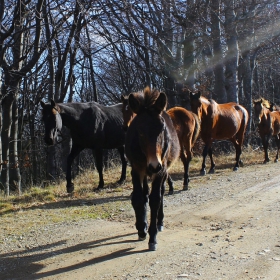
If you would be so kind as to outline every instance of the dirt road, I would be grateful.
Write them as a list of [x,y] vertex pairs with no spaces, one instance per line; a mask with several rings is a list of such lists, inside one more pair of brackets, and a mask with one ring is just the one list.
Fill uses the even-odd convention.
[[269,164],[244,167],[237,172],[229,170],[219,170],[213,175],[192,178],[190,190],[184,192],[178,191],[172,196],[165,196],[165,228],[158,236],[158,249],[154,252],[147,251],[148,245],[148,240],[138,242],[134,222],[134,214],[131,208],[120,221],[86,220],[68,223],[49,225],[22,237],[22,248],[18,248],[8,242],[0,245],[0,259],[0,279],[152,279],[255,279],[280,280],[280,164],[269,163]]

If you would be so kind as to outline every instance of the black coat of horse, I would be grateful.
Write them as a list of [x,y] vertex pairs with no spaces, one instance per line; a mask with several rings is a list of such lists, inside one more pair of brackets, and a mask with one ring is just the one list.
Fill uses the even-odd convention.
[[[136,227],[138,231],[139,240],[143,240],[146,238],[148,225],[147,220],[147,204],[149,200],[151,217],[148,231],[150,236],[149,245],[149,250],[156,250],[157,244],[156,236],[158,231],[163,230],[163,198],[165,187],[165,182],[168,176],[168,170],[173,162],[179,157],[180,151],[180,146],[177,134],[171,119],[165,110],[167,103],[167,98],[165,94],[156,90],[151,91],[148,87],[142,92],[129,94],[129,105],[132,110],[136,114],[127,130],[125,145],[126,154],[132,168],[131,172],[133,187],[132,198],[131,198],[136,217]],[[147,176],[151,177],[152,182],[150,195]]]
[[57,143],[57,136],[64,124],[70,131],[72,139],[72,148],[67,160],[67,170],[66,174],[67,186],[67,192],[70,193],[74,191],[74,185],[71,181],[71,167],[74,159],[83,149],[88,148],[92,149],[95,153],[96,167],[99,174],[99,184],[97,189],[103,188],[104,184],[103,175],[103,149],[118,149],[121,157],[122,165],[122,171],[119,183],[122,183],[126,178],[126,172],[127,162],[124,153],[125,132],[123,130],[122,103],[111,106],[104,106],[95,102],[81,103],[56,103],[52,100],[49,105],[41,101],[42,111],[42,117],[45,127],[45,142],[49,145],[53,145]]

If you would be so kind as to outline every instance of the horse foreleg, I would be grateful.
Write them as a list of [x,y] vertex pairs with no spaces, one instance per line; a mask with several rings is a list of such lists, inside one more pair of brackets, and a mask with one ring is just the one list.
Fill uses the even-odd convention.
[[98,190],[102,189],[104,187],[103,170],[103,149],[99,148],[100,149],[95,149],[95,154],[96,166],[99,176],[99,183],[97,189]]
[[163,200],[165,189],[165,179],[162,185],[161,192],[161,201],[158,213],[157,227],[158,231],[163,231],[164,226],[163,223],[164,216],[163,207]]
[[66,183],[66,188],[68,193],[72,193],[74,190],[74,185],[71,180],[71,170],[73,161],[78,154],[82,151],[82,149],[74,144],[73,145],[71,151],[67,158],[67,164],[66,177],[67,185]]
[[262,138],[262,143],[263,145],[265,158],[263,163],[265,164],[266,163],[270,161],[268,155],[268,137],[264,136]]
[[208,153],[208,145],[206,144],[203,150],[203,152],[202,157],[203,155],[202,169],[200,171],[200,175],[206,175],[206,166],[205,161],[206,163],[206,157]]
[[127,160],[125,156],[125,150],[123,145],[122,147],[118,148],[119,153],[121,158],[122,166],[121,178],[120,178],[118,182],[119,184],[123,184],[126,179],[126,174],[127,164]]
[[158,230],[158,218],[160,218],[160,223],[162,223],[163,217],[163,205],[162,188],[167,176],[167,173],[163,174],[160,172],[159,173],[154,179],[152,183],[152,187],[150,196],[149,197],[150,212],[151,218],[150,217],[149,236],[150,234],[149,243],[149,250],[153,251],[157,249],[157,242],[156,238]]
[[210,158],[211,164],[211,166],[209,172],[211,174],[215,173],[215,163],[213,159],[213,155],[212,148],[211,145],[208,150],[208,154]]
[[142,181],[138,173],[133,170],[131,172],[133,186],[133,190],[131,198],[131,202],[134,210],[135,211],[136,221],[136,228],[138,231],[138,239],[140,240],[144,240],[146,239],[148,223],[147,225],[147,211],[148,193],[148,189],[147,178],[145,177],[143,181],[143,190],[142,188],[141,181]]

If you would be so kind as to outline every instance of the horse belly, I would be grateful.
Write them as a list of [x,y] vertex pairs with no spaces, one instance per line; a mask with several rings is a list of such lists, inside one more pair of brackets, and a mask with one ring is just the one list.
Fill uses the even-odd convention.
[[215,127],[214,126],[212,138],[217,139],[224,140],[229,139],[234,137],[238,131],[240,127],[239,123],[234,121],[229,122],[225,121],[223,121],[220,123]]

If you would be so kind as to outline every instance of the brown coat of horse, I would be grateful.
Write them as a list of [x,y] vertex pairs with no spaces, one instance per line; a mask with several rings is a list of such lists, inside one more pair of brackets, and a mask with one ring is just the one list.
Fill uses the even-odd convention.
[[[149,230],[149,250],[156,250],[157,246],[157,239],[156,241],[157,232],[163,230],[163,198],[165,186],[165,182],[167,178],[169,169],[175,160],[179,157],[180,147],[177,133],[169,116],[165,110],[167,102],[167,98],[165,94],[156,90],[151,90],[148,86],[143,92],[133,93],[129,94],[129,106],[136,115],[127,130],[125,144],[125,152],[132,169],[131,173],[132,177],[133,189],[131,200],[135,212],[136,220],[136,227],[138,231],[139,240],[144,240]],[[147,216],[147,206],[148,200],[150,207],[150,225],[148,229]],[[150,195],[149,193],[148,176],[152,179]]]
[[278,162],[278,157],[280,146],[280,112],[278,111],[270,111],[271,106],[267,105],[267,100],[266,100],[262,98],[261,99],[253,101],[254,108],[255,114],[255,122],[258,126],[258,130],[261,138],[264,150],[264,157],[265,155],[264,163],[266,163],[270,161],[268,155],[268,148],[269,142],[273,135],[276,139],[277,148],[277,152],[275,160],[275,162]]
[[[177,133],[180,145],[180,159],[182,160],[184,167],[184,175],[183,190],[188,190],[189,178],[189,165],[193,154],[192,149],[196,141],[200,131],[200,122],[197,116],[193,113],[189,111],[182,107],[174,107],[166,111],[170,117],[173,123],[175,129]],[[131,122],[136,115],[129,106],[128,101],[128,97],[122,96],[123,107],[122,109],[124,121],[124,130],[127,130]],[[174,190],[172,178],[168,175],[169,194],[173,194]]]
[[201,96],[200,92],[196,93],[190,92],[190,99],[192,111],[198,115],[198,117],[201,121],[201,137],[205,145],[203,152],[203,160],[201,172],[201,176],[206,174],[205,166],[205,160],[208,153],[211,161],[211,165],[209,173],[214,173],[215,169],[215,164],[213,160],[212,151],[211,147],[213,140],[229,140],[234,144],[236,151],[236,163],[234,167],[234,171],[238,170],[239,166],[243,162],[240,160],[241,148],[243,143],[245,131],[248,123],[249,118],[247,110],[242,106],[236,103],[230,102],[232,103],[219,104],[213,100],[209,100],[202,96]]

